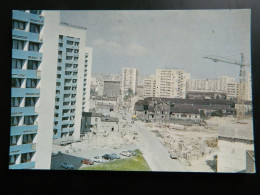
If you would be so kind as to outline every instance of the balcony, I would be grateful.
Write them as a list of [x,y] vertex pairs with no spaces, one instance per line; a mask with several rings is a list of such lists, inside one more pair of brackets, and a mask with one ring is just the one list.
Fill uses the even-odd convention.
[[26,97],[28,96],[33,97],[39,97],[40,93],[40,89],[38,88],[12,88],[11,91],[12,96],[21,97]]
[[40,78],[41,75],[41,71],[39,70],[32,70],[16,69],[12,69],[12,77],[15,78],[31,78],[35,79]]
[[32,161],[28,162],[19,164],[11,165],[10,164],[9,169],[30,169],[35,167],[35,161]]
[[17,115],[30,115],[35,114],[35,107],[33,106],[29,107],[12,107],[11,110],[11,115],[14,116],[17,114],[15,113],[22,113]]
[[23,30],[21,30],[13,29],[12,32],[12,37],[17,40],[20,40],[27,41],[29,36],[29,32],[27,32]]
[[10,154],[26,153],[33,152],[36,150],[36,143],[27,143],[29,144],[24,144],[20,145],[10,146]]
[[36,133],[38,129],[38,125],[32,125],[28,126],[13,126],[9,129],[11,129],[10,133],[12,137],[14,135],[19,135],[27,133]]
[[12,14],[12,18],[18,20],[28,22],[30,19],[30,14],[23,12],[24,11],[13,10]]

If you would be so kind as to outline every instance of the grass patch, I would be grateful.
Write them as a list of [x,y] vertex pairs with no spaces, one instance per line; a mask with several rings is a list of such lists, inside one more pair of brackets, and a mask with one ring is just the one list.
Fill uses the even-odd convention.
[[133,156],[125,159],[121,159],[115,160],[97,165],[96,165],[85,167],[79,170],[93,170],[112,171],[151,171],[151,170],[144,158],[140,150],[135,150],[135,151],[137,154],[137,156]]

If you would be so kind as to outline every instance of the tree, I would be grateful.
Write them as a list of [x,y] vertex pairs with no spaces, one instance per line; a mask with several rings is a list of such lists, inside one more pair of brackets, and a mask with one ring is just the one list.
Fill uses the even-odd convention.
[[222,110],[218,110],[213,112],[212,111],[211,116],[217,116],[222,117],[223,115],[223,114]]
[[203,110],[200,110],[200,118],[205,118],[206,116],[206,115]]

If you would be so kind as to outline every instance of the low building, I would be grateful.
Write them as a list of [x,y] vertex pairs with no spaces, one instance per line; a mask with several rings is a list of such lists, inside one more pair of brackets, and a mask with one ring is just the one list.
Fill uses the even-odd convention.
[[246,172],[246,154],[247,150],[254,150],[253,126],[253,120],[247,120],[239,123],[232,122],[223,124],[219,124],[218,141],[218,146],[219,150],[218,153],[217,168],[217,172]]
[[180,108],[176,107],[178,108],[171,108],[171,112],[170,119],[172,120],[176,119],[189,120],[200,120],[200,113],[198,109],[190,108],[178,107]]
[[92,112],[83,112],[82,114],[81,133],[84,134],[88,132],[101,133],[106,133],[112,131],[119,131],[119,119],[115,117],[113,117],[105,116],[100,113]]
[[226,95],[228,95],[224,92],[218,91],[211,91],[195,90],[191,90],[187,91],[187,93],[186,98],[193,99],[226,99]]

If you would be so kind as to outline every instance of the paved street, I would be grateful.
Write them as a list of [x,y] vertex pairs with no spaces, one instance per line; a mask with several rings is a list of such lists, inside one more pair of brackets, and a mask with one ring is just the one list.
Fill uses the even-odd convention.
[[142,122],[136,121],[134,125],[136,129],[141,135],[142,136],[141,140],[137,144],[138,147],[141,151],[148,164],[153,171],[165,171],[182,172],[187,171],[177,159],[170,159],[169,154],[162,144],[161,145],[160,141],[155,138],[150,131],[145,128],[142,124]]

